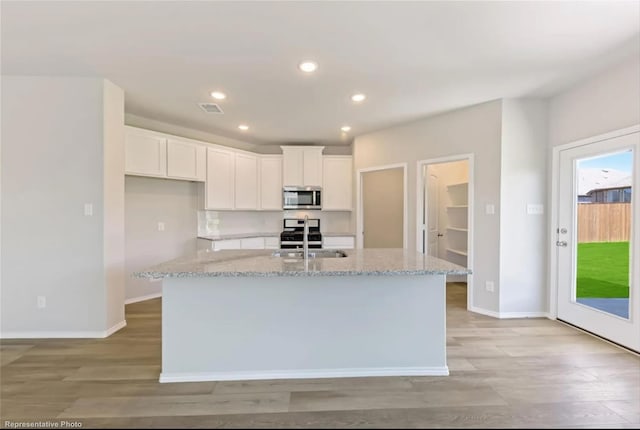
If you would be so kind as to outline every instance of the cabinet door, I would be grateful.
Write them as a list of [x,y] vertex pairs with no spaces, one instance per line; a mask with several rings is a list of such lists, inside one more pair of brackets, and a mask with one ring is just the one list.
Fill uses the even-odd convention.
[[351,236],[334,236],[330,237],[323,237],[323,248],[328,249],[353,249],[354,247],[355,238]]
[[280,247],[280,239],[277,237],[266,237],[264,238],[265,244],[265,249],[279,249]]
[[260,209],[267,210],[282,210],[283,187],[282,180],[282,157],[263,157],[260,161],[261,166],[260,171]]
[[199,145],[172,139],[167,140],[167,176],[171,178],[194,180],[198,180],[198,166],[199,156],[202,157],[202,153],[205,149]]
[[265,245],[264,238],[262,237],[258,237],[256,238],[245,238],[240,240],[240,245],[241,249],[265,249]]
[[234,153],[230,151],[220,150],[219,149],[207,148],[207,178],[205,187],[206,189],[206,209],[224,209],[228,210],[234,208]]
[[323,160],[323,210],[352,210],[352,157],[348,156],[325,156]]
[[258,160],[257,156],[246,154],[237,153],[235,156],[235,209],[258,209]]
[[128,130],[125,135],[125,174],[162,177],[166,177],[167,170],[167,154],[166,139],[152,134],[147,134],[143,132]]
[[213,249],[215,250],[232,249],[234,250],[241,249],[241,241],[238,239],[235,239],[231,240],[217,240],[213,242]]
[[303,186],[322,186],[323,180],[323,167],[322,148],[306,148],[303,152]]
[[304,185],[303,173],[304,151],[300,148],[283,148],[283,185],[288,186],[300,186]]

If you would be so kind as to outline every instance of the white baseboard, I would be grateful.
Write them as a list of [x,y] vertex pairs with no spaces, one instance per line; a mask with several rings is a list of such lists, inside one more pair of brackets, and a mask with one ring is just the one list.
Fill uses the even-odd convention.
[[495,318],[502,319],[527,318],[551,318],[547,312],[498,312],[476,307],[471,307],[467,310],[477,313]]
[[128,299],[125,300],[125,305],[130,304],[157,298],[162,296],[162,292],[157,292],[159,293],[155,293],[143,296],[136,297]]
[[125,319],[106,330],[102,331],[36,331],[14,332],[4,332],[0,333],[0,339],[36,339],[59,338],[106,338],[127,325]]
[[268,371],[210,372],[184,373],[172,373],[162,372],[159,379],[159,383],[188,382],[215,381],[250,380],[295,379],[335,378],[346,377],[404,376],[445,376],[449,375],[449,370],[447,366],[440,367],[372,368],[340,369],[319,369],[297,370]]

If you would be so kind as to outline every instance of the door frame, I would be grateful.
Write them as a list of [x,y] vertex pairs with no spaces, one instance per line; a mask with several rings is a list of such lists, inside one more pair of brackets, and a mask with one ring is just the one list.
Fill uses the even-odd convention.
[[[555,243],[557,239],[557,234],[559,202],[559,190],[560,180],[559,176],[560,156],[561,151],[591,144],[620,137],[634,133],[640,132],[640,125],[635,125],[579,140],[556,146],[552,148],[552,175],[549,206],[550,220],[548,235],[549,265],[548,277],[549,293],[549,310],[548,317],[551,319],[557,319],[558,309],[558,279],[559,275],[558,264],[558,248]],[[633,239],[637,240],[638,233],[632,231]]]
[[[468,221],[467,244],[467,265],[471,270],[472,273],[467,275],[467,310],[473,309],[473,299],[474,283],[473,279],[474,257],[474,243],[473,236],[475,231],[473,211],[474,207],[474,153],[466,153],[456,155],[416,161],[416,251],[422,253],[421,240],[422,242],[422,224],[421,222],[422,208],[425,204],[424,197],[427,191],[423,188],[424,182],[422,176],[423,168],[432,164],[439,164],[466,160],[468,163],[468,200],[467,217]],[[428,225],[428,221],[424,225]]]
[[357,200],[356,237],[356,248],[363,249],[363,210],[362,175],[369,172],[399,168],[403,168],[403,248],[407,248],[408,238],[408,201],[407,178],[407,163],[396,163],[392,164],[359,169],[358,168],[356,178],[357,182],[356,186]]

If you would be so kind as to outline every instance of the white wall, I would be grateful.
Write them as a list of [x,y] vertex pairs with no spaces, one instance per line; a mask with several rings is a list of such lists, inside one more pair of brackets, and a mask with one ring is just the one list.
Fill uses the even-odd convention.
[[637,55],[555,96],[549,100],[549,145],[555,146],[635,125],[640,123],[640,56]]
[[[117,254],[119,232],[118,206],[124,190],[118,188],[116,176],[123,173],[118,157],[110,153],[120,145],[117,120],[124,108],[121,91],[100,78],[2,76],[2,239],[2,288],[1,321],[3,337],[66,336],[100,337],[123,315],[123,303],[118,303],[120,270]],[[37,296],[46,296],[46,308],[37,309]],[[84,216],[85,203],[93,204],[93,216]],[[106,243],[104,238],[107,233],[114,233],[114,241]]]
[[[485,291],[483,287],[486,280],[499,281],[500,205],[500,163],[502,102],[498,100],[469,107],[358,137],[353,143],[354,170],[408,161],[408,207],[409,249],[416,249],[416,161],[470,153],[474,154],[475,195],[474,224],[474,281],[473,306],[490,311],[498,311],[498,295]],[[496,205],[496,214],[485,215],[485,205],[490,203]]]
[[104,248],[104,261],[106,281],[105,297],[107,326],[111,327],[124,320],[125,276],[125,260],[124,173],[124,91],[109,81],[104,81],[103,90],[104,105],[103,116],[103,136],[104,170],[103,175],[104,205],[104,228],[103,232]]
[[[204,184],[186,181],[130,176],[125,177],[125,224],[126,290],[126,300],[130,301],[147,296],[161,294],[161,283],[132,277],[132,273],[183,255],[196,250],[197,220],[197,211],[203,207],[203,190]],[[158,222],[164,222],[165,231],[158,231]]]
[[546,294],[547,276],[547,218],[545,214],[527,214],[527,204],[546,205],[547,171],[546,167],[547,147],[547,103],[539,100],[505,99],[503,103],[501,169],[501,174],[500,281],[495,287],[499,293],[501,314],[544,314],[547,310]]

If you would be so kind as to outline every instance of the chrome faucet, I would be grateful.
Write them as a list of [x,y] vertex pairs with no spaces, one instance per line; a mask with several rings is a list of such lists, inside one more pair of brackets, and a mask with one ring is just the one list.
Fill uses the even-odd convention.
[[308,236],[309,230],[308,215],[305,215],[304,219],[304,223],[303,244],[303,257],[305,261],[307,261],[309,252],[308,251]]

